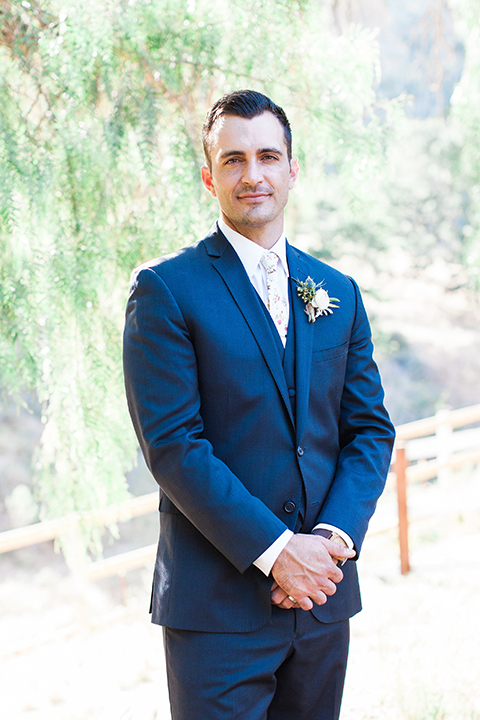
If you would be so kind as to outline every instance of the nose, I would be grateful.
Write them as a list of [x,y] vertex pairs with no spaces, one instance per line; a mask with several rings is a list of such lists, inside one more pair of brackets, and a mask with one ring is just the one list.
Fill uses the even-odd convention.
[[254,187],[262,181],[263,177],[261,166],[256,157],[244,162],[242,177],[243,184],[249,186]]

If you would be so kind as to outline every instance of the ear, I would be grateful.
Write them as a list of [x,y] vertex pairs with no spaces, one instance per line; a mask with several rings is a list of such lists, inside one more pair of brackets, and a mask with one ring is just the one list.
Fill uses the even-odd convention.
[[292,189],[298,176],[299,170],[298,158],[293,158],[290,162],[290,170],[289,189]]
[[207,190],[211,193],[213,197],[216,197],[216,193],[211,174],[209,168],[206,166],[202,166],[201,171],[201,175],[203,183]]

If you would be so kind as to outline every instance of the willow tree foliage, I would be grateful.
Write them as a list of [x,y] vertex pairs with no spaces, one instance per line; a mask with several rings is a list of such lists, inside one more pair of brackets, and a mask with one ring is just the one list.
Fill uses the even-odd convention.
[[370,32],[354,28],[342,37],[331,34],[324,4],[311,0],[104,0],[64,4],[58,0],[0,1],[0,375],[2,387],[14,392],[34,388],[43,406],[44,433],[37,460],[38,490],[44,518],[100,506],[126,497],[125,473],[135,457],[136,445],[126,412],[121,365],[121,331],[130,271],[141,262],[196,240],[208,229],[217,212],[198,180],[202,160],[200,129],[207,107],[225,91],[246,86],[264,91],[285,107],[294,127],[294,145],[303,167],[303,179],[291,204],[289,224],[293,236],[309,224],[308,209],[328,182],[328,167],[335,167],[354,202],[367,192],[364,182],[381,158],[390,127],[388,106],[380,111],[372,89],[378,69],[377,48]]
[[453,5],[456,10],[458,26],[465,46],[465,65],[461,80],[456,88],[452,97],[452,108],[449,119],[452,139],[457,150],[452,165],[453,174],[457,188],[463,195],[464,218],[460,228],[462,244],[462,262],[468,273],[470,287],[478,293],[480,289],[480,10],[478,0],[453,0]]

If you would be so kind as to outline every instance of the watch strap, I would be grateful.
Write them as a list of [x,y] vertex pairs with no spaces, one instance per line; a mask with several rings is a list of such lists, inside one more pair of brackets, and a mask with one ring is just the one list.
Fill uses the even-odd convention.
[[[348,546],[344,539],[336,532],[326,528],[317,528],[312,531],[312,534],[319,535],[332,542],[334,542],[344,547],[348,547]],[[346,559],[339,560],[335,558],[333,558],[335,562],[341,566],[345,565]]]

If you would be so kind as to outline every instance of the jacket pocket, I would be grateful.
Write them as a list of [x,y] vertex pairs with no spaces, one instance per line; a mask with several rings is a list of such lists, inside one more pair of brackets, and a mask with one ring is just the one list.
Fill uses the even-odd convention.
[[343,357],[348,353],[349,342],[348,341],[340,345],[325,349],[313,350],[312,355],[312,362],[324,362]]

